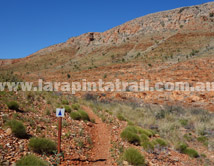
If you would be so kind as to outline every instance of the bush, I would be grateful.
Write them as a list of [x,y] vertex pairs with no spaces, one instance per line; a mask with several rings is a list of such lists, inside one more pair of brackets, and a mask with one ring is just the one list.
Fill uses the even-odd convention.
[[186,119],[180,119],[179,121],[181,125],[185,127],[186,126],[188,125],[188,120]]
[[62,100],[62,104],[64,105],[68,105],[69,104],[68,100]]
[[133,133],[137,134],[138,132],[137,128],[134,126],[128,126],[123,130],[129,131]]
[[71,113],[71,109],[67,104],[65,107],[64,105],[65,111],[66,112]]
[[188,145],[184,143],[179,143],[176,147],[176,151],[177,150],[181,153],[185,153],[183,152],[187,149]]
[[191,157],[195,158],[199,157],[199,155],[197,151],[193,149],[189,148],[188,149],[188,145],[184,143],[179,143],[176,148],[176,150],[177,150],[181,153],[186,154]]
[[191,157],[194,158],[195,158],[199,157],[199,155],[197,151],[193,149],[189,148],[188,148],[184,150],[184,154],[186,154]]
[[157,143],[160,147],[166,147],[168,145],[166,141],[160,138],[156,138],[158,139],[155,139],[155,143],[156,141]]
[[188,141],[191,142],[189,141],[193,141],[193,137],[192,137],[191,133],[186,133],[188,134],[184,134],[183,138]]
[[152,134],[153,137],[157,132],[151,129],[147,129],[147,132],[151,132],[149,133]]
[[121,134],[121,138],[124,140],[128,141],[130,143],[139,145],[141,141],[139,136],[136,134],[128,130],[124,129],[122,133]]
[[149,137],[146,135],[145,134],[141,134],[140,136],[141,140],[141,142],[148,142],[149,141]]
[[210,17],[214,17],[214,12],[212,13],[209,14]]
[[206,146],[208,146],[208,138],[205,136],[201,136],[197,138],[198,141],[202,143]]
[[75,110],[79,110],[80,109],[80,105],[78,104],[72,104],[72,108]]
[[136,166],[143,166],[147,165],[145,163],[145,159],[143,155],[136,149],[132,148],[130,148],[126,150],[123,155],[124,160],[128,162],[130,164]]
[[41,154],[45,154],[43,153],[49,154],[53,153],[56,149],[56,144],[52,141],[48,139],[44,138],[39,138],[33,137],[35,138],[31,138],[29,142],[29,146],[31,150],[32,149],[35,152]]
[[85,120],[90,121],[90,119],[88,115],[85,111],[79,110],[81,111],[78,111],[80,115],[82,120]]
[[128,121],[128,125],[130,126],[134,126],[134,123],[132,121]]
[[90,119],[88,115],[85,111],[80,110],[80,111],[71,112],[70,116],[71,116],[72,119],[77,120],[85,120],[90,121]]
[[19,138],[25,138],[27,135],[25,127],[22,122],[15,120],[11,120],[7,122],[7,125],[11,128],[12,132],[14,135],[15,136]]
[[48,163],[39,158],[34,155],[28,155],[21,158],[21,159],[17,161],[16,166],[48,166]]
[[145,141],[146,142],[142,142],[141,145],[142,147],[143,145],[144,150],[148,152],[152,152],[154,150],[154,146],[153,142]]
[[126,121],[126,119],[123,115],[119,113],[117,116],[117,118],[121,121]]
[[71,114],[70,115],[73,120],[81,120],[81,116],[79,112],[75,111],[77,112],[71,112]]
[[143,129],[139,127],[138,129],[138,133],[148,135],[146,136],[151,137],[155,134],[153,133],[149,130]]
[[19,104],[17,102],[13,101],[7,103],[8,108],[12,110],[17,110],[15,111],[19,110]]

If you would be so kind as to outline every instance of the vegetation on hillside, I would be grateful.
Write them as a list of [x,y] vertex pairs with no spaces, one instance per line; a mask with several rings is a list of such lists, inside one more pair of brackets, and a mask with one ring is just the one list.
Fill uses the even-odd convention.
[[[121,138],[131,143],[131,144],[140,145],[148,152],[153,152],[156,147],[163,148],[169,146],[173,147],[181,153],[183,153],[195,158],[199,157],[200,155],[197,151],[192,148],[187,146],[183,148],[184,145],[178,148],[176,148],[180,142],[184,142],[186,145],[194,143],[196,144],[203,143],[208,149],[208,145],[212,145],[213,139],[211,136],[207,138],[207,135],[212,134],[214,122],[214,114],[204,110],[194,108],[190,109],[186,109],[178,106],[167,106],[163,107],[153,106],[148,107],[144,106],[133,105],[111,103],[105,104],[107,103],[98,102],[94,100],[88,100],[84,102],[91,106],[94,111],[99,115],[102,116],[102,112],[105,110],[111,110],[111,114],[115,115],[117,118],[120,114],[119,119],[124,118],[130,125],[121,132]],[[155,135],[162,137],[160,138],[155,138]]]

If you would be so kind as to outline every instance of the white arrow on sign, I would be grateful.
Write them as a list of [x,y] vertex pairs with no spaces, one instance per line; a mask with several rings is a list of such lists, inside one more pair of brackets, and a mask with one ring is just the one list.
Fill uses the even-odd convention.
[[64,117],[65,109],[63,108],[64,109],[60,108],[57,108],[56,111],[56,117]]

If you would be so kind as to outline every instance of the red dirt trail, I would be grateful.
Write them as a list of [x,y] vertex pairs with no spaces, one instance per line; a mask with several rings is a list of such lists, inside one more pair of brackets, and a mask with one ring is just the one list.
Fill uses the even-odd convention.
[[93,147],[92,152],[90,158],[91,158],[90,163],[89,165],[96,166],[110,166],[111,164],[110,150],[111,146],[110,142],[111,136],[111,134],[106,124],[88,107],[84,106],[84,109],[88,114],[90,118],[95,120],[95,124],[94,126],[91,135],[92,133]]

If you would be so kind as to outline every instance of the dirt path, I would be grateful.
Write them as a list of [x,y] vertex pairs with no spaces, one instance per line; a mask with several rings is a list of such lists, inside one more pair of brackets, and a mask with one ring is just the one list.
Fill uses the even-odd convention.
[[88,114],[90,118],[95,120],[95,124],[92,130],[93,147],[91,156],[90,165],[97,166],[110,166],[111,164],[110,153],[111,143],[110,145],[111,134],[106,124],[102,122],[102,120],[89,108],[85,106],[84,105],[84,109]]

